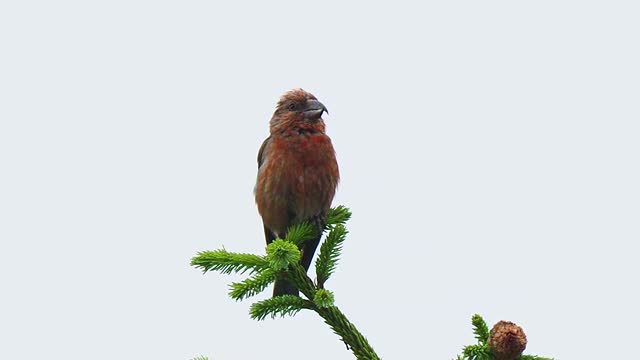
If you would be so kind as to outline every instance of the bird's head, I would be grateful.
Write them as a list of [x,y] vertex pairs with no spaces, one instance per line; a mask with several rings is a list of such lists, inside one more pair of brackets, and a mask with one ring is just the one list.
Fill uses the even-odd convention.
[[313,95],[301,89],[294,89],[282,95],[278,103],[270,123],[272,131],[284,130],[292,128],[303,128],[312,129],[318,131],[324,131],[324,123],[321,115],[329,110]]

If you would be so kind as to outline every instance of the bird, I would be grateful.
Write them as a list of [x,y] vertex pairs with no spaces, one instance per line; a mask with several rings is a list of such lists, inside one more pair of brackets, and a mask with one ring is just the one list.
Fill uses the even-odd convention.
[[[287,227],[305,222],[313,224],[316,232],[313,238],[300,245],[301,255],[300,264],[308,270],[326,223],[326,216],[334,197],[339,180],[339,170],[335,151],[331,141],[325,131],[326,127],[322,115],[329,111],[314,95],[302,89],[294,89],[283,94],[280,98],[269,123],[269,135],[262,144],[257,155],[258,169],[256,184],[254,190],[256,204],[263,223],[267,246],[277,238],[286,238]],[[298,291],[291,283],[279,278],[274,282],[273,297],[284,295],[298,295]]]

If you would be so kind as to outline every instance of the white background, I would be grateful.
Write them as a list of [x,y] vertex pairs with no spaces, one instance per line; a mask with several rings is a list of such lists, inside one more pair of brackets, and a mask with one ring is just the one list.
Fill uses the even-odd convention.
[[334,203],[350,206],[354,215],[339,268],[327,286],[336,293],[336,301],[384,359],[450,359],[473,340],[469,317],[479,312],[492,324],[504,318],[522,325],[529,339],[528,353],[564,359],[629,358],[639,338],[638,252],[640,204],[639,9],[635,2],[603,1],[451,1],[418,5],[401,2],[383,6],[372,3],[238,2],[221,6],[211,1],[3,1],[0,10],[0,359],[187,359],[202,354],[214,359],[353,359],[349,351],[314,313],[302,312],[297,317],[256,322],[248,318],[249,301],[237,303],[227,297],[227,284],[242,277],[202,274],[187,265],[196,251],[220,248],[243,252],[264,252],[262,226],[253,201],[257,149],[268,134],[268,120],[281,93],[299,86],[313,93],[331,110],[325,120],[339,157],[342,180]]

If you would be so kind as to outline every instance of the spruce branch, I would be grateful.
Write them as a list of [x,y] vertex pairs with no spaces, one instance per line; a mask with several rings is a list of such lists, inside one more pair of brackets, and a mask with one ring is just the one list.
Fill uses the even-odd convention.
[[308,309],[317,312],[342,340],[358,359],[367,360],[380,359],[364,337],[334,304],[334,294],[324,288],[324,282],[334,273],[347,232],[343,224],[352,216],[350,212],[345,206],[339,206],[327,212],[325,231],[329,233],[320,247],[316,267],[318,278],[318,285],[314,284],[300,263],[301,253],[298,247],[304,242],[317,236],[318,229],[314,225],[306,223],[295,225],[289,228],[285,239],[276,239],[266,247],[266,256],[230,253],[225,250],[207,251],[199,253],[191,260],[191,265],[201,269],[205,272],[215,270],[224,273],[251,271],[252,276],[242,282],[231,283],[229,296],[236,300],[241,300],[259,293],[277,278],[285,279],[295,286],[306,299],[291,295],[283,295],[257,302],[251,305],[250,312],[251,319],[263,320],[267,317],[294,315],[302,309]]
[[336,306],[332,305],[333,301],[333,294],[326,290],[317,288],[310,279],[301,265],[296,264],[288,270],[289,278],[296,287],[308,300],[303,300],[305,307],[314,311],[319,314],[354,354],[357,359],[366,360],[375,360],[379,358],[366,339]]
[[318,287],[323,288],[324,284],[335,270],[337,263],[347,232],[343,224],[336,224],[330,231],[325,240],[320,247],[320,249],[316,263],[316,272]]
[[313,302],[317,307],[322,308],[327,308],[334,305],[334,297],[333,293],[327,290],[323,289],[318,289],[314,297]]
[[475,337],[478,341],[482,345],[486,344],[489,338],[489,330],[483,318],[477,314],[473,314],[472,319],[473,332],[475,335]]
[[249,270],[254,273],[269,267],[269,264],[263,257],[252,254],[235,253],[229,252],[223,249],[212,251],[205,251],[199,252],[196,256],[191,259],[191,265],[202,270],[204,274],[208,271],[218,271],[225,274],[229,274],[233,272],[244,273]]
[[292,283],[309,301],[313,301],[317,290],[313,282],[308,276],[304,268],[299,264],[294,264],[287,273],[288,278]]
[[358,360],[378,360],[379,358],[366,339],[357,329],[336,306],[331,306],[324,308],[315,307],[314,309],[341,339],[354,354]]
[[478,344],[476,345],[471,345],[464,347],[463,352],[464,359],[473,360],[493,360],[493,358],[490,349],[486,346]]
[[306,222],[302,223],[293,225],[287,229],[287,234],[285,238],[285,241],[291,242],[299,246],[306,241],[312,239],[316,234],[316,228],[312,225]]
[[250,313],[251,318],[257,320],[263,320],[268,316],[274,318],[279,314],[282,318],[286,315],[293,316],[307,305],[304,300],[297,296],[291,295],[282,295],[251,304]]
[[276,239],[267,246],[266,251],[266,260],[273,271],[286,270],[291,264],[295,264],[301,259],[301,253],[297,246],[291,242],[280,239]]
[[326,229],[338,224],[344,224],[350,219],[352,214],[348,208],[344,206],[340,205],[338,207],[332,208],[327,212],[326,219]]
[[[348,232],[344,225],[351,216],[350,211],[342,205],[327,211],[325,231],[329,231],[319,250],[316,262],[317,285],[312,281],[300,263],[301,252],[298,246],[318,235],[318,228],[312,224],[304,223],[289,227],[286,239],[276,239],[266,247],[266,256],[229,252],[224,249],[200,252],[191,259],[191,265],[206,272],[215,270],[225,274],[249,272],[251,276],[245,280],[230,284],[229,296],[235,300],[243,300],[259,293],[277,279],[282,279],[291,283],[305,298],[293,295],[282,295],[254,303],[250,308],[250,318],[257,320],[263,320],[267,317],[294,315],[304,308],[317,313],[340,338],[359,360],[378,360],[379,358],[366,339],[334,304],[334,294],[324,288],[324,284],[335,271],[342,247]],[[498,323],[489,331],[486,323],[480,315],[474,314],[472,318],[473,332],[478,344],[465,346],[461,355],[456,356],[456,360],[554,360],[538,356],[521,354],[526,345],[526,337],[522,329],[513,323],[502,321]]]
[[240,282],[232,283],[230,289],[229,296],[235,300],[241,300],[256,295],[264,290],[268,286],[276,280],[276,273],[271,269],[266,269],[252,277]]

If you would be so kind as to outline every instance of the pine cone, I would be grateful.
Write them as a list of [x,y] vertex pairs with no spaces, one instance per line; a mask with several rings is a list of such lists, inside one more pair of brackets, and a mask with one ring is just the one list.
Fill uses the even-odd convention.
[[526,336],[522,329],[514,323],[506,321],[500,321],[494,325],[490,332],[488,343],[488,345],[491,349],[496,360],[514,360],[525,350],[527,342]]

